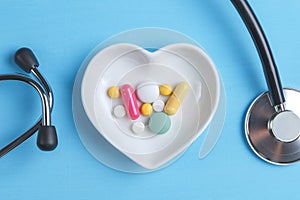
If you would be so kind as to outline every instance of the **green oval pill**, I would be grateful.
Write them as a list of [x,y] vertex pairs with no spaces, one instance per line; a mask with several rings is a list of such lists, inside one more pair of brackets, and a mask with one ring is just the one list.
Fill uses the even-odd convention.
[[149,127],[151,131],[157,134],[162,134],[166,133],[169,129],[171,125],[171,121],[169,116],[166,114],[162,112],[158,112],[151,115],[149,122]]

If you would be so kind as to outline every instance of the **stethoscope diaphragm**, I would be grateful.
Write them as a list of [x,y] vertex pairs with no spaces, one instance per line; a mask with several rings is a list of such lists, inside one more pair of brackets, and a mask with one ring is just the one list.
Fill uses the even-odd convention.
[[300,120],[298,116],[300,116],[300,107],[298,102],[300,101],[300,91],[292,89],[284,89],[285,100],[285,111],[281,111],[279,112],[270,104],[269,93],[267,92],[257,97],[251,105],[246,115],[245,124],[245,130],[247,141],[255,153],[264,160],[273,164],[288,164],[296,162],[300,160]]

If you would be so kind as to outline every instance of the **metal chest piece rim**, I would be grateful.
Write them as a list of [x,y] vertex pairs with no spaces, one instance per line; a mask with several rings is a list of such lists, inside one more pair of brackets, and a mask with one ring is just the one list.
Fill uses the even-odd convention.
[[285,88],[284,92],[286,100],[285,103],[285,110],[279,112],[271,105],[268,91],[262,94],[255,99],[248,109],[245,120],[245,132],[248,143],[254,152],[262,159],[270,163],[278,165],[284,165],[291,164],[300,160],[300,103],[300,91],[293,89]]

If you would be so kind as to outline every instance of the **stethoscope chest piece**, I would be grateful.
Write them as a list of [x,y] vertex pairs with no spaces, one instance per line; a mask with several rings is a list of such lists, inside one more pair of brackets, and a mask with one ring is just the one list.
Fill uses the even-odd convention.
[[247,140],[253,151],[262,159],[273,164],[285,165],[300,161],[300,104],[300,91],[293,89],[283,89],[281,83],[279,75],[269,44],[260,24],[247,0],[231,0],[242,18],[255,44],[262,63],[265,77],[269,90],[269,91],[257,97],[251,105],[246,115],[245,124],[245,131]]
[[246,137],[249,144],[255,153],[260,157],[268,162],[275,164],[288,164],[296,162],[300,160],[300,117],[300,91],[292,89],[284,89],[285,101],[284,106],[284,110],[277,109],[273,106],[271,104],[269,93],[267,92],[257,97],[251,105],[246,115],[245,126]]

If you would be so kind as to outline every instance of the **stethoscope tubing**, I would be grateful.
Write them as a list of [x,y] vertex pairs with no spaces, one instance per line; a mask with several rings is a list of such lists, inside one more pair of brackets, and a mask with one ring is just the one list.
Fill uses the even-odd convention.
[[265,78],[268,86],[271,103],[274,107],[278,106],[283,107],[285,99],[278,71],[268,42],[260,24],[257,18],[249,4],[246,0],[230,0],[235,7],[239,13],[250,33],[254,42],[261,60],[263,67]]
[[51,124],[51,118],[50,116],[53,105],[53,94],[51,89],[48,83],[47,82],[38,70],[39,69],[35,68],[31,70],[31,71],[35,77],[39,80],[40,84],[31,78],[28,77],[24,75],[14,74],[8,74],[0,75],[0,82],[3,81],[20,81],[30,85],[37,91],[42,101],[42,105],[43,113],[39,120],[29,129],[13,141],[0,150],[0,157],[2,157],[12,150],[18,146],[33,135],[39,128],[41,126],[50,126]]

